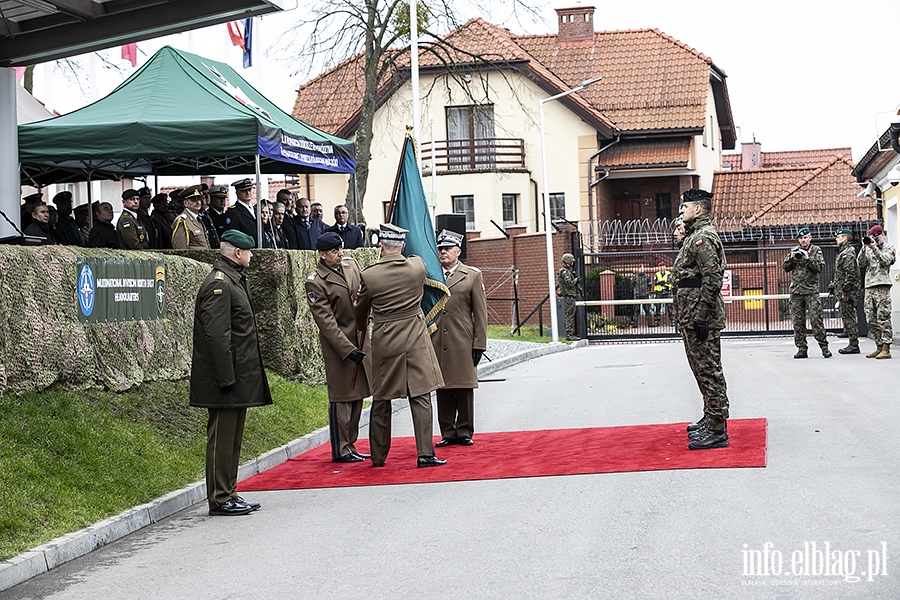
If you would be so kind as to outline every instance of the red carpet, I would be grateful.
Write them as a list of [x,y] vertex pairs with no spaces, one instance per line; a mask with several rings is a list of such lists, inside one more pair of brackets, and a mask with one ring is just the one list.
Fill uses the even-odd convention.
[[[487,433],[476,433],[474,447],[451,446],[436,449],[436,456],[449,461],[445,466],[417,469],[414,437],[394,438],[385,468],[373,468],[370,461],[346,464],[331,462],[329,445],[325,444],[239,483],[238,491],[256,491],[458,481],[620,472],[707,468],[766,467],[767,423],[766,418],[728,420],[730,448],[697,451],[688,450],[685,423],[595,428]],[[368,439],[357,442],[358,451],[368,453]]]

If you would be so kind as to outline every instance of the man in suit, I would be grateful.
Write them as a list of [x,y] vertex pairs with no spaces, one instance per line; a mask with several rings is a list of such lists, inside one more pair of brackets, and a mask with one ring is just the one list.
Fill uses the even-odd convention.
[[288,221],[286,214],[286,207],[281,202],[272,203],[272,228],[273,234],[278,240],[278,247],[284,249],[298,249],[297,231]]
[[249,178],[246,178],[235,182],[231,184],[235,189],[237,200],[235,204],[225,212],[225,225],[227,229],[235,229],[244,233],[254,239],[256,246],[260,248],[258,236],[256,214],[251,202],[253,183]]
[[260,503],[244,501],[236,492],[238,469],[247,407],[268,406],[272,400],[262,360],[256,323],[245,273],[252,257],[253,239],[239,231],[229,230],[223,235],[218,256],[197,295],[194,314],[193,345],[190,384],[190,406],[208,409],[206,460],[206,477],[209,515],[233,516],[246,514],[260,508]]
[[202,196],[200,186],[196,185],[187,188],[181,192],[185,210],[176,217],[173,227],[172,244],[172,249],[210,249],[209,240],[205,229],[199,218],[202,201]]
[[49,224],[50,214],[49,208],[45,203],[41,202],[33,205],[31,216],[31,222],[23,231],[24,235],[41,239],[41,245],[50,245],[58,243],[56,236]]
[[477,366],[486,348],[487,328],[486,296],[481,271],[458,261],[464,236],[445,229],[436,237],[439,256],[446,283],[451,293],[447,303],[434,319],[436,327],[431,336],[433,347],[439,363],[445,387],[437,390],[437,413],[442,439],[435,446],[440,447],[456,444],[467,446],[473,445],[474,421],[474,388],[478,387]]
[[309,200],[301,197],[298,201],[297,206],[297,216],[294,220],[298,243],[298,248],[304,250],[310,250],[315,249],[317,239],[324,231],[325,228],[323,220],[311,218],[311,206]]
[[426,276],[424,260],[416,256],[405,257],[402,253],[406,230],[391,224],[381,225],[379,248],[382,256],[378,262],[362,271],[361,286],[356,302],[357,329],[365,330],[370,309],[373,317],[372,346],[372,371],[373,399],[370,415],[370,442],[373,467],[383,467],[391,444],[391,399],[408,397],[415,435],[419,468],[443,465],[447,462],[434,457],[432,419],[430,392],[443,386],[439,365],[430,341],[421,304]]
[[314,202],[310,204],[310,218],[314,220],[318,220],[324,222],[324,212],[323,205],[319,202]]
[[345,205],[339,205],[335,207],[334,212],[336,223],[325,231],[333,231],[339,234],[343,240],[345,249],[354,249],[364,247],[364,240],[361,228],[348,222],[349,218],[349,212]]
[[119,240],[119,244],[122,249],[128,249],[145,250],[149,249],[149,234],[138,216],[139,194],[135,189],[127,189],[122,194],[123,210],[117,223],[116,230]]
[[[276,208],[279,203],[284,207],[282,218],[282,222],[278,225],[282,228],[286,242],[285,247],[289,249],[299,249],[299,244],[294,216],[295,200],[293,192],[285,188],[278,191],[276,195],[276,201],[272,208]],[[276,211],[273,216],[278,212]]]
[[305,283],[310,310],[319,329],[319,337],[324,360],[329,399],[329,429],[333,462],[359,462],[370,456],[358,452],[355,447],[358,436],[363,399],[370,394],[365,368],[361,368],[365,354],[361,347],[366,331],[357,331],[353,302],[360,287],[360,268],[353,258],[343,256],[341,238],[331,231],[319,237],[316,244],[320,259],[315,271]]
[[55,232],[60,244],[66,245],[81,246],[85,245],[84,239],[73,217],[73,201],[72,193],[68,191],[63,191],[58,193],[54,196],[52,201],[56,205],[58,212],[58,221]]

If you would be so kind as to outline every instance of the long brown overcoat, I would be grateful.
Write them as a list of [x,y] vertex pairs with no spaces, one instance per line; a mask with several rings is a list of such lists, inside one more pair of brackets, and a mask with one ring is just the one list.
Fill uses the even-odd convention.
[[414,256],[407,258],[397,252],[383,256],[377,263],[362,271],[360,292],[356,301],[356,315],[358,327],[364,327],[370,310],[373,317],[372,346],[372,372],[373,400],[378,401],[426,394],[443,386],[443,379],[429,337],[421,304],[426,276],[426,268],[421,258]]
[[459,263],[447,282],[451,295],[446,305],[435,318],[436,329],[431,335],[433,347],[439,363],[444,381],[444,388],[478,388],[477,371],[473,363],[472,349],[486,350],[487,317],[486,302],[482,273],[476,268]]
[[196,299],[193,334],[193,352],[190,383],[190,406],[206,408],[244,408],[272,404],[272,399],[263,366],[256,325],[246,279],[240,266],[220,255],[213,264],[213,268],[201,286]]
[[[319,335],[325,366],[329,398],[330,402],[344,402],[360,400],[368,396],[370,391],[365,369],[347,358],[357,346],[359,338],[354,311],[354,301],[359,291],[361,278],[359,266],[353,258],[344,258],[341,265],[343,276],[319,262],[315,272],[304,282],[310,309],[319,330]],[[354,371],[357,377],[353,383]]]

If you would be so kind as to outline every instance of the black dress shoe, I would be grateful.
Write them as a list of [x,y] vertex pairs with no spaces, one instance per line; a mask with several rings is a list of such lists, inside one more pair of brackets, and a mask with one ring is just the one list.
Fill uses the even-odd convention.
[[235,499],[231,499],[223,504],[215,508],[209,510],[209,516],[229,516],[246,515],[254,510],[247,504],[237,502]]
[[355,450],[352,450],[351,453],[352,454],[359,457],[363,459],[368,459],[372,456],[369,454],[361,453]]
[[455,444],[459,443],[459,440],[453,439],[443,438],[435,444],[435,447],[444,447]]
[[808,358],[807,349],[803,348],[802,348],[798,350],[798,351],[794,356],[793,358],[798,359],[804,359]]
[[460,437],[457,443],[462,446],[470,446],[474,445],[474,442],[471,437],[467,436],[463,436],[461,437]]
[[439,459],[434,456],[429,456],[423,457],[419,456],[417,463],[417,468],[433,467],[438,466],[444,465],[448,461]]
[[248,501],[239,496],[236,499],[237,502],[246,505],[250,507],[253,512],[261,508],[261,503]]
[[356,454],[351,453],[334,459],[333,458],[332,462],[343,463],[351,463],[360,462],[366,459]]
[[376,467],[376,468],[385,466],[385,463],[383,462],[380,463],[374,462],[372,463],[372,467]]

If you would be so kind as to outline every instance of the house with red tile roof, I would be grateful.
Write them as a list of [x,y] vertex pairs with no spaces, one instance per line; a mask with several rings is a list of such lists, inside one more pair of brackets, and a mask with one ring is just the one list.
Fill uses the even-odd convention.
[[[442,43],[419,49],[423,183],[435,213],[465,213],[467,229],[486,237],[500,236],[499,227],[523,227],[530,233],[543,230],[542,168],[539,111],[540,102],[599,76],[603,78],[586,88],[544,105],[547,181],[552,217],[577,223],[588,246],[597,221],[674,218],[682,191],[691,187],[712,188],[714,172],[720,169],[722,150],[735,148],[735,131],[724,71],[699,51],[657,29],[594,31],[594,6],[557,9],[558,32],[544,35],[517,35],[477,17],[445,35]],[[365,222],[374,225],[383,221],[392,190],[406,125],[411,124],[410,70],[407,50],[395,50],[396,68],[382,82],[377,97],[370,171],[364,207]],[[341,138],[354,138],[359,123],[363,89],[362,57],[357,55],[300,86],[292,115]],[[346,176],[315,175],[315,189],[326,210],[343,201],[347,187]]]

